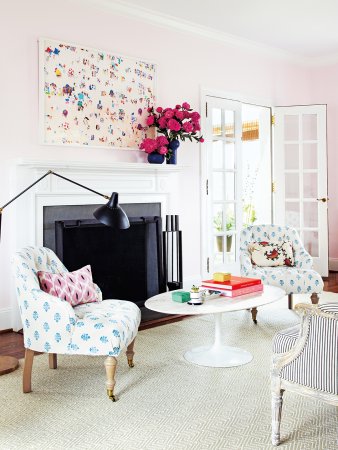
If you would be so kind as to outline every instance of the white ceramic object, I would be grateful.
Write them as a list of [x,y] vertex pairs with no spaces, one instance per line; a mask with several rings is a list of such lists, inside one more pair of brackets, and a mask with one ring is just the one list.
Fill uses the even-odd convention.
[[190,301],[187,303],[190,305],[200,305],[203,303],[202,292],[198,291],[199,292],[190,291]]
[[171,297],[171,292],[162,293],[150,298],[145,302],[145,306],[149,309],[159,312],[169,314],[193,315],[204,314],[214,314],[215,319],[214,340],[213,345],[197,347],[187,351],[184,355],[186,360],[198,365],[212,367],[231,367],[246,364],[252,360],[253,356],[245,350],[235,347],[230,347],[223,344],[222,333],[222,313],[226,312],[250,309],[274,302],[286,295],[283,289],[276,287],[264,285],[264,290],[260,294],[255,293],[233,298],[235,299],[220,296],[208,299],[201,305],[189,305],[185,303],[172,302]]

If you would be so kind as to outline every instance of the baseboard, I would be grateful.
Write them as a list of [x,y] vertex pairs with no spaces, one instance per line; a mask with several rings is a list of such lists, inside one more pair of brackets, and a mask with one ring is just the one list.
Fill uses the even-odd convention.
[[329,270],[333,271],[338,272],[338,258],[329,258]]
[[0,308],[0,330],[7,330],[12,328],[12,308]]

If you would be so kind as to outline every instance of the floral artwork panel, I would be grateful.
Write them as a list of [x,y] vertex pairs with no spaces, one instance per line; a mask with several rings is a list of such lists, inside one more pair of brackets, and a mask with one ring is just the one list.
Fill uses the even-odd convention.
[[[97,50],[50,39],[40,39],[40,107],[42,140],[44,144],[127,148],[136,149],[146,135],[143,129],[147,116],[147,108],[155,103],[156,68],[154,64],[104,51]],[[148,137],[153,137],[154,131],[150,129],[147,133]]]

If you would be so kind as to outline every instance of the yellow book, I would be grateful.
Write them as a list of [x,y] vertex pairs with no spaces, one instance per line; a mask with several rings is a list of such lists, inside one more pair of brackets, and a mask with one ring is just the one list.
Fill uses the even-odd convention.
[[214,273],[213,276],[213,280],[218,282],[222,282],[229,281],[231,278],[231,273],[224,273],[218,272],[220,273]]

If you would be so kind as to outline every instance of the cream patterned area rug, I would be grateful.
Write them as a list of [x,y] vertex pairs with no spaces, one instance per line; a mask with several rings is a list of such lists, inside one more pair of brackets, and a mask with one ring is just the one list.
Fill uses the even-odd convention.
[[[135,368],[129,369],[124,354],[119,358],[116,389],[118,400],[115,404],[106,397],[105,386],[104,357],[59,356],[58,370],[49,370],[47,355],[36,356],[33,368],[33,393],[22,395],[21,386],[22,368],[0,378],[0,449],[62,449],[181,450],[238,449],[259,450],[272,449],[270,442],[270,376],[271,342],[276,331],[297,323],[297,313],[288,310],[286,299],[258,309],[258,324],[254,326],[249,311],[240,311],[223,315],[224,343],[249,350],[255,356],[252,362],[243,366],[231,368],[209,368],[192,365],[184,360],[183,353],[189,348],[211,342],[213,334],[213,320],[211,316],[202,316],[140,332],[136,341]],[[338,448],[337,436],[338,426],[336,407],[312,399],[286,392],[282,420],[282,449],[327,450]],[[337,301],[338,295],[325,293],[325,300]]]

